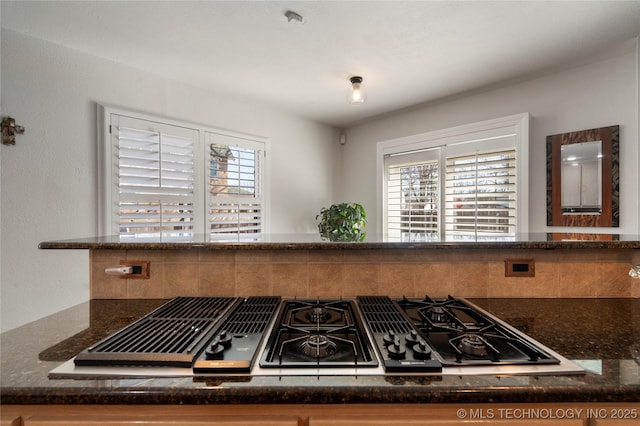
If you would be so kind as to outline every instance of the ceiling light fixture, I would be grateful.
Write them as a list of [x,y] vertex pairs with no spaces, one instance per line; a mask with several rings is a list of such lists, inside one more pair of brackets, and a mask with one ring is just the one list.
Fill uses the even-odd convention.
[[351,88],[348,95],[348,100],[350,104],[358,105],[364,103],[367,97],[366,89],[362,86],[363,78],[360,76],[354,76],[350,78]]

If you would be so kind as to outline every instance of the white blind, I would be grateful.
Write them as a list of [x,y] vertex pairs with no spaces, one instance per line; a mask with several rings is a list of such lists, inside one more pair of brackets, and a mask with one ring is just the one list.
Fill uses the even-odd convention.
[[431,150],[427,152],[413,153],[395,156],[389,156],[385,158],[387,192],[386,197],[387,233],[389,237],[403,241],[412,241],[433,239],[439,237],[439,224],[440,196],[438,150]]
[[468,236],[514,236],[516,225],[516,149],[508,149],[464,155],[447,156],[446,161],[445,196],[445,226],[447,235]]
[[262,161],[264,154],[264,146],[258,142],[211,133],[207,135],[209,159],[208,225],[210,234],[216,236],[231,234],[235,235],[261,233],[263,228]]
[[112,163],[115,176],[115,188],[117,203],[117,225],[121,236],[134,236],[155,235],[175,236],[194,233],[195,209],[194,184],[195,180],[195,143],[199,134],[195,130],[122,116],[113,116],[111,130],[116,148],[112,151],[116,157]]

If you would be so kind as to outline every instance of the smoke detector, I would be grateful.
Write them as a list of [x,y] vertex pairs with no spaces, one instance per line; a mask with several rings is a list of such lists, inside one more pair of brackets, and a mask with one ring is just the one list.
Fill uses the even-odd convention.
[[293,11],[289,10],[285,12],[284,16],[287,18],[288,22],[290,22],[294,21],[300,23],[304,23],[304,18],[299,14]]

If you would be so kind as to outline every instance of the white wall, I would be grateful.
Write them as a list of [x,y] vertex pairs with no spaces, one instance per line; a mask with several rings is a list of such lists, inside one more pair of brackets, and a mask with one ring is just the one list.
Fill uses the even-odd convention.
[[621,125],[621,224],[618,232],[638,234],[639,179],[638,108],[640,93],[638,86],[638,54],[634,52],[532,80],[393,114],[347,130],[347,145],[337,144],[337,130],[245,99],[209,92],[5,30],[1,37],[1,115],[12,115],[27,131],[17,138],[17,146],[1,146],[0,163],[0,264],[1,330],[7,330],[88,299],[88,253],[84,251],[37,250],[40,241],[93,236],[97,231],[96,121],[95,102],[103,103],[271,138],[271,233],[315,232],[315,216],[321,207],[340,201],[359,201],[368,211],[370,232],[376,229],[378,213],[376,202],[376,142],[523,112],[531,112],[530,159],[530,232],[545,232],[546,228],[545,139],[547,135],[616,124]]
[[149,113],[270,138],[271,152],[270,230],[274,233],[314,232],[316,212],[332,201],[334,188],[333,174],[340,170],[338,130],[247,100],[204,91],[151,74],[3,29],[1,38],[2,48],[2,115],[10,115],[26,128],[25,134],[18,137],[16,146],[2,146],[0,183],[2,207],[0,234],[1,242],[1,329],[5,331],[88,299],[88,253],[84,250],[74,251],[38,250],[38,243],[45,241],[93,236],[97,234],[96,102],[103,103]]
[[499,88],[395,113],[348,129],[343,161],[345,166],[341,198],[362,202],[369,217],[368,229],[375,231],[381,212],[376,200],[376,143],[382,141],[525,112],[531,113],[530,132],[530,151],[529,232],[556,232],[571,228],[554,228],[546,226],[546,136],[573,131],[620,124],[620,171],[621,191],[620,198],[621,214],[620,228],[574,228],[570,231],[603,232],[637,235],[640,231],[638,211],[639,183],[638,165],[640,158],[638,146],[638,64],[636,48],[616,57]]

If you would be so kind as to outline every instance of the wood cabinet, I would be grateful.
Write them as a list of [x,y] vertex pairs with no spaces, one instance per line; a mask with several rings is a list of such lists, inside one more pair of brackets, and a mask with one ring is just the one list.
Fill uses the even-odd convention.
[[[460,419],[454,420],[439,420],[419,419],[407,417],[394,417],[380,416],[360,418],[352,417],[328,417],[313,417],[309,418],[308,426],[410,426],[449,426],[457,424],[490,425],[514,425],[514,420],[464,420]],[[573,419],[571,420],[521,420],[517,422],[517,426],[585,426],[587,421],[579,419]]]
[[21,421],[21,417],[18,415],[7,415],[3,414],[1,415],[0,416],[0,426],[20,426],[22,425]]
[[129,426],[167,426],[171,425],[192,426],[227,426],[236,425],[259,426],[440,426],[465,425],[572,426],[628,426],[640,424],[640,403],[539,403],[535,404],[314,404],[301,405],[283,404],[259,405],[48,405],[24,405],[2,406],[2,416],[0,426]]
[[209,416],[162,416],[164,417],[137,415],[115,416],[105,414],[101,415],[59,416],[38,415],[29,417],[24,420],[24,426],[141,426],[241,426],[299,426],[299,420],[297,416],[255,416],[233,415]]

